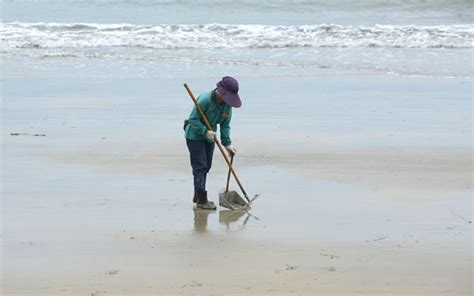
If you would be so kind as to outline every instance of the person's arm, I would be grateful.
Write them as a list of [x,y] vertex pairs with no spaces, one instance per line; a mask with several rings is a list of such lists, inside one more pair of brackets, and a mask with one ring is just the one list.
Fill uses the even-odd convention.
[[[201,118],[199,112],[196,107],[197,106],[194,106],[190,114],[188,121],[191,126],[196,132],[198,134],[205,136],[207,131],[207,127],[205,126],[201,120]],[[203,95],[199,96],[197,100],[199,105],[204,113],[205,113],[208,107],[209,101],[207,96],[201,96]]]
[[220,125],[220,129],[221,141],[222,145],[227,146],[231,145],[232,142],[230,136],[230,129],[231,129],[230,125],[232,114],[232,109],[230,109],[227,117]]

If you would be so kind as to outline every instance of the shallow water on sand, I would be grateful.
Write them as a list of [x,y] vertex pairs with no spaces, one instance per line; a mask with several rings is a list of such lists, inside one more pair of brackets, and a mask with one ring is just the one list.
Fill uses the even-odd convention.
[[[468,190],[447,190],[441,194],[430,188],[418,191],[380,184],[375,187],[358,183],[331,181],[305,176],[296,170],[274,165],[236,166],[246,190],[251,194],[261,193],[249,212],[234,212],[221,208],[216,211],[194,211],[191,201],[191,176],[187,169],[178,169],[157,173],[130,171],[126,168],[102,170],[89,160],[79,164],[42,156],[29,156],[7,149],[3,157],[8,174],[3,183],[2,228],[3,277],[8,280],[4,292],[38,293],[107,291],[117,293],[140,293],[144,295],[159,293],[175,293],[188,286],[203,285],[203,291],[216,292],[239,284],[264,294],[260,289],[276,289],[283,293],[297,291],[310,294],[315,291],[372,292],[385,287],[386,291],[419,292],[436,292],[449,289],[461,295],[467,288],[471,246],[470,194]],[[225,172],[221,163],[209,176],[209,196],[215,201],[225,181]],[[261,284],[251,282],[261,272],[260,279],[266,274],[273,275]],[[401,191],[402,198],[386,198],[392,191]],[[299,280],[285,274],[296,269]],[[396,275],[398,283],[394,286],[386,286]],[[342,279],[347,283],[343,288],[336,286]],[[273,276],[283,277],[275,285]],[[233,279],[232,284],[225,282],[230,275]],[[404,274],[408,269],[418,275]],[[426,265],[435,266],[427,272]],[[308,283],[316,276],[319,281]],[[181,277],[172,277],[176,271]],[[436,281],[452,277],[449,281]],[[252,272],[244,273],[250,266]]]
[[[471,145],[469,137],[471,109],[469,94],[470,84],[463,80],[371,76],[367,77],[336,75],[329,73],[315,77],[281,77],[267,78],[242,77],[242,96],[246,99],[244,108],[235,112],[233,135],[240,151],[237,161],[238,172],[250,194],[260,194],[244,227],[245,215],[230,225],[219,223],[219,213],[209,214],[207,232],[220,233],[237,227],[245,238],[256,238],[363,242],[387,233],[398,239],[408,230],[404,223],[416,221],[411,232],[422,233],[428,241],[436,241],[436,235],[429,235],[434,228],[445,227],[443,223],[461,223],[459,216],[466,217],[469,192],[464,186],[466,169],[458,166]],[[3,131],[3,168],[6,173],[3,181],[5,228],[20,237],[39,234],[26,226],[69,228],[83,220],[86,228],[97,223],[107,231],[122,229],[153,229],[160,231],[193,232],[193,213],[190,201],[191,177],[180,126],[191,106],[180,84],[187,80],[197,93],[210,84],[208,78],[94,79],[66,77],[50,79],[8,77],[4,78]],[[215,167],[210,176],[209,192],[215,201],[227,175],[221,158],[216,150]],[[365,155],[367,165],[351,173],[361,149],[370,149]],[[441,176],[442,172],[459,174],[457,183]],[[22,219],[12,218],[25,209],[35,209]],[[419,183],[420,190],[410,190],[416,178],[428,183]],[[445,178],[439,190],[430,190],[440,178]],[[380,163],[383,159],[390,159],[400,154],[400,161]],[[362,181],[357,181],[357,174],[371,173]],[[398,199],[386,198],[392,190],[397,192]],[[377,176],[377,170],[388,171],[387,177]],[[432,167],[439,176],[431,178],[428,172]],[[386,180],[394,187],[384,188],[380,181]],[[313,171],[320,166],[327,168],[327,175],[323,171]],[[264,90],[258,86],[264,84],[273,86]],[[397,174],[408,176],[398,181]],[[10,133],[27,133],[11,137]],[[46,137],[34,137],[35,132]]]
[[[427,246],[443,244],[458,248],[466,248],[469,244],[469,211],[465,206],[470,203],[469,192],[450,192],[445,198],[433,200],[429,197],[408,196],[400,200],[386,199],[383,195],[387,188],[374,189],[359,185],[313,179],[273,165],[240,168],[239,173],[248,191],[252,194],[260,194],[250,211],[237,213],[221,208],[215,212],[193,211],[190,190],[192,181],[188,173],[177,171],[149,175],[113,172],[95,171],[85,166],[56,163],[34,157],[13,158],[12,151],[7,151],[5,160],[10,172],[4,182],[3,212],[4,222],[4,253],[11,254],[17,253],[16,244],[22,241],[30,241],[42,244],[57,244],[59,238],[66,236],[75,241],[103,235],[109,236],[126,231],[135,237],[150,231],[184,235],[203,234],[218,236],[232,234],[244,239],[295,242],[324,242],[328,244],[354,243],[361,244],[382,240],[389,245],[419,242]],[[223,187],[225,175],[215,172],[210,174],[209,197],[217,202],[217,194]],[[42,173],[47,168],[48,174]]]
[[[230,213],[223,209],[211,213],[195,212],[191,202],[192,182],[188,159],[177,116],[168,114],[155,120],[146,104],[124,109],[102,108],[103,99],[92,99],[88,106],[57,107],[57,98],[43,98],[37,109],[15,102],[9,102],[2,133],[2,276],[8,284],[2,287],[5,292],[29,295],[60,293],[82,294],[103,291],[111,293],[154,295],[159,294],[194,293],[197,286],[206,293],[253,291],[258,294],[302,292],[310,295],[315,291],[350,293],[355,292],[394,291],[394,287],[385,285],[397,277],[396,289],[402,293],[435,293],[449,289],[460,295],[467,290],[470,282],[471,244],[470,150],[464,145],[463,132],[452,135],[416,122],[427,134],[394,129],[382,122],[377,128],[397,136],[391,142],[365,141],[365,129],[360,133],[340,126],[332,132],[333,137],[310,133],[309,139],[287,131],[291,125],[278,127],[273,135],[256,140],[249,132],[260,126],[265,130],[274,130],[267,125],[254,125],[261,118],[250,114],[235,117],[234,134],[239,153],[235,163],[240,178],[250,195],[260,194],[249,213]],[[209,177],[208,192],[215,202],[225,183],[226,171],[223,161],[216,151],[214,165]],[[431,146],[435,138],[460,139]],[[353,141],[341,140],[351,133]],[[11,136],[11,131],[26,134]],[[426,265],[432,266],[427,277]],[[44,138],[33,133],[45,133]]]

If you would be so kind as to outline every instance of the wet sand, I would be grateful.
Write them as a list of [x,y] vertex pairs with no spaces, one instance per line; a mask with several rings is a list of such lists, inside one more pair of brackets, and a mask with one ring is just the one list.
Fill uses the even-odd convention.
[[[236,159],[237,171],[248,193],[260,195],[250,213],[230,213],[222,208],[212,213],[193,210],[191,200],[192,182],[186,149],[180,128],[181,120],[189,111],[190,103],[180,88],[181,79],[168,80],[157,87],[161,91],[176,90],[168,101],[155,101],[146,93],[118,96],[94,96],[94,87],[80,95],[66,96],[63,90],[43,81],[42,85],[51,96],[35,97],[12,93],[24,81],[19,77],[4,78],[6,91],[2,135],[2,295],[312,295],[317,294],[344,295],[360,294],[387,295],[472,295],[472,158],[469,84],[462,80],[393,77],[328,75],[316,78],[261,78],[276,86],[272,98],[282,105],[268,107],[263,115],[259,110],[269,102],[250,101],[246,108],[235,113],[233,131],[239,153]],[[359,100],[351,104],[317,99],[304,110],[286,106],[290,89],[322,80],[318,97],[346,97],[345,89],[328,87],[336,79],[347,85],[362,85],[368,87],[353,93]],[[213,200],[224,185],[227,170],[217,150],[208,188]],[[248,82],[247,95],[262,96],[255,78],[242,78],[243,85]],[[386,95],[400,98],[396,103],[382,102],[370,88],[387,89]],[[190,84],[198,91],[209,81],[195,78]],[[81,87],[96,85],[85,79]],[[300,97],[315,95],[301,90]],[[371,110],[361,115],[357,108]],[[66,80],[63,84],[70,86],[74,83]]]

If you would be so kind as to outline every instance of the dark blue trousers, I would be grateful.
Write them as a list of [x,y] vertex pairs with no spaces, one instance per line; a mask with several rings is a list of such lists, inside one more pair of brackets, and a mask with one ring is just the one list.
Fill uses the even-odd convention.
[[215,144],[200,140],[190,140],[186,139],[186,143],[190,154],[190,159],[194,180],[194,188],[195,192],[200,191],[206,190],[206,177],[211,168],[212,164],[213,153]]

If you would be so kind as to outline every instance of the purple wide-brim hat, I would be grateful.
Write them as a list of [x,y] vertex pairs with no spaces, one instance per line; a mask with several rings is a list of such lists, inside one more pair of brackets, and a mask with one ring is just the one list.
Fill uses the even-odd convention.
[[228,76],[226,76],[216,84],[217,88],[217,89],[223,100],[226,103],[232,107],[238,108],[241,107],[242,103],[240,98],[238,94],[239,86],[237,80],[232,77]]

